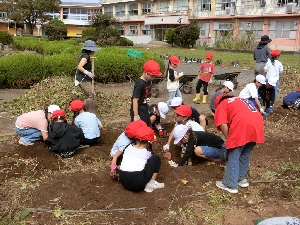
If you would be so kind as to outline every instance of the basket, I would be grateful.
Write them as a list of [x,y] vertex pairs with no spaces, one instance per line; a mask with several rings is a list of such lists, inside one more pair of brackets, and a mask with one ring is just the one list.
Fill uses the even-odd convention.
[[142,58],[143,54],[142,52],[132,49],[127,49],[126,52],[127,55],[134,58],[139,59],[137,58]]

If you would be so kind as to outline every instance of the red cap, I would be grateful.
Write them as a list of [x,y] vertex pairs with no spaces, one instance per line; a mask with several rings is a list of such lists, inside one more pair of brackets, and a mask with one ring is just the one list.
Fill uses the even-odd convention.
[[171,56],[169,59],[170,62],[176,65],[180,65],[180,61],[178,57],[176,56]]
[[300,92],[300,88],[298,88],[297,87],[296,92]]
[[136,133],[139,128],[142,127],[146,127],[147,125],[144,121],[140,120],[136,120],[138,121],[134,121],[130,123],[126,126],[125,131],[126,136],[130,139],[132,139],[136,137]]
[[181,116],[190,117],[191,117],[192,113],[192,111],[191,107],[190,107],[186,105],[181,105],[175,110],[174,111],[174,112]]
[[62,110],[57,110],[53,112],[51,118],[54,119],[58,117],[65,117],[65,112]]
[[150,75],[155,76],[160,76],[163,74],[160,71],[160,66],[156,61],[152,60],[148,60],[144,65],[144,71]]
[[215,108],[217,108],[218,104],[219,105],[221,98],[225,96],[225,94],[221,94],[219,95],[215,98],[214,103]]
[[281,51],[279,50],[271,50],[270,53],[272,57],[275,57],[280,55],[281,53]]
[[213,54],[209,52],[205,55],[206,60],[207,59],[213,59]]
[[154,130],[147,126],[143,127],[140,127],[140,128],[136,130],[136,138],[140,140],[149,141],[156,141],[156,136],[155,138]]
[[84,108],[84,102],[80,100],[75,100],[71,102],[69,108],[69,110],[74,111],[78,111]]

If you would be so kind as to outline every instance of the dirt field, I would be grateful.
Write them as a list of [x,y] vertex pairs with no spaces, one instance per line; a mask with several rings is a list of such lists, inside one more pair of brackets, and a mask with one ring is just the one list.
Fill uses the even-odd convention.
[[[0,179],[1,183],[0,188],[0,224],[53,224],[194,224],[251,225],[258,217],[289,216],[300,217],[300,165],[299,112],[291,112],[280,108],[282,99],[278,98],[276,104],[274,113],[265,119],[265,144],[256,146],[252,154],[250,169],[248,176],[250,183],[250,188],[239,188],[239,194],[230,194],[215,187],[215,181],[222,179],[226,162],[214,163],[193,157],[193,166],[185,166],[176,168],[170,167],[161,150],[163,145],[167,142],[167,138],[158,138],[152,149],[163,158],[158,181],[165,183],[165,188],[149,193],[144,192],[134,193],[126,190],[115,180],[109,176],[109,170],[110,160],[109,155],[111,147],[128,122],[129,118],[112,118],[107,127],[102,131],[99,144],[92,147],[80,150],[72,159],[60,159],[49,151],[41,141],[29,147],[19,145],[17,136],[13,134],[13,125],[15,118],[5,112],[3,107],[0,111]],[[206,115],[209,121],[208,131],[220,134],[216,130],[207,104],[192,105]],[[114,85],[98,85],[97,88],[108,91],[117,90],[126,93],[131,93],[129,83]],[[173,113],[169,112],[167,119],[163,122],[166,131],[170,132],[174,125]],[[238,89],[233,93],[237,96],[243,85],[253,78],[248,71],[240,81]],[[178,147],[171,146],[172,161],[178,162],[180,158]],[[168,97],[163,87],[159,97],[151,102],[166,101]],[[185,103],[191,105],[194,94],[194,88],[192,94],[184,94]],[[14,98],[13,91],[6,92],[8,98]],[[189,182],[185,185],[179,181],[185,179]],[[210,87],[210,94],[216,87]],[[64,210],[73,210],[68,213]],[[26,211],[30,207],[32,211]]]

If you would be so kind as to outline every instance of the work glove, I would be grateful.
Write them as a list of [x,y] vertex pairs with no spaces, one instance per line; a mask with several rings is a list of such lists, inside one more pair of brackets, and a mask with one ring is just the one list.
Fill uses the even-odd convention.
[[177,165],[175,162],[171,160],[169,161],[168,162],[171,167],[176,167],[174,168],[178,167],[178,163]]
[[160,131],[158,132],[160,137],[163,137],[164,136],[164,132],[162,130],[158,130]]
[[116,164],[112,164],[110,165],[111,171],[110,172],[110,176],[115,177],[116,175],[116,171],[117,165]]
[[181,77],[184,75],[183,72],[181,72],[178,74],[180,78]]
[[95,76],[94,74],[86,70],[84,72],[85,76],[86,75],[93,79]]
[[163,146],[163,151],[169,151],[170,147],[170,146],[171,145],[167,144]]
[[140,116],[138,115],[136,116],[134,116],[134,121],[139,120],[140,120]]
[[264,111],[264,110],[261,106],[260,111],[263,115]]

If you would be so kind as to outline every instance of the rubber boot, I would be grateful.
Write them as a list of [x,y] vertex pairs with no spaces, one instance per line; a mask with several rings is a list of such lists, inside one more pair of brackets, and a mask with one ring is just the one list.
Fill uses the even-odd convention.
[[200,101],[200,93],[196,93],[196,96],[193,100],[193,102],[197,102]]
[[202,103],[206,103],[207,97],[207,95],[203,95],[203,99]]

